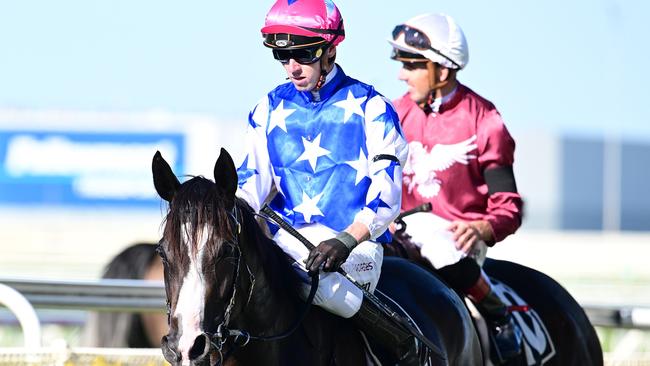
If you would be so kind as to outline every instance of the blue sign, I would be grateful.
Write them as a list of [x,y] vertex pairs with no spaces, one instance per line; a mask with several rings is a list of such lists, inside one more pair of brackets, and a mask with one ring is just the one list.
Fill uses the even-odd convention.
[[158,149],[176,172],[184,172],[185,136],[181,133],[115,133],[56,131],[0,131],[0,205],[53,205],[84,206],[93,205],[159,207],[160,201],[153,186],[151,171],[151,159]]

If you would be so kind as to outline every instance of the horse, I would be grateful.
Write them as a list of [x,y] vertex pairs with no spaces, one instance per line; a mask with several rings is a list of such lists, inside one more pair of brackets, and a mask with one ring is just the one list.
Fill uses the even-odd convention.
[[[154,185],[159,196],[169,204],[159,249],[163,261],[169,332],[162,340],[161,348],[164,356],[171,365],[345,365],[389,364],[381,352],[369,353],[365,336],[354,328],[353,322],[330,313],[305,301],[298,291],[300,284],[307,281],[293,267],[295,263],[269,238],[255,213],[245,201],[236,197],[237,176],[232,157],[222,148],[214,167],[214,181],[200,176],[193,177],[181,184],[159,152],[154,155],[152,166]],[[442,350],[441,358],[430,358],[430,365],[474,365],[482,360],[480,345],[469,314],[457,295],[429,273],[403,259],[386,260],[385,271],[377,288],[386,290],[382,295],[387,301],[393,298],[393,287],[402,287],[401,292],[416,298],[411,303],[401,306],[400,310],[413,311],[415,321],[426,315],[428,322],[417,323],[424,334]],[[428,301],[426,310],[414,310],[416,301]],[[397,302],[388,305],[398,308]]]
[[[585,312],[568,291],[552,278],[534,269],[508,261],[486,258],[483,268],[493,284],[493,289],[513,310],[513,316],[523,332],[524,344],[524,352],[516,359],[508,363],[509,366],[556,365],[561,366],[582,365],[602,366],[604,362],[602,349],[597,335]],[[407,258],[433,274],[437,272],[430,262],[421,256],[418,249],[404,232],[405,226],[403,221],[397,221],[402,233],[395,235],[392,243],[385,246],[385,255]],[[490,348],[484,321],[479,318],[474,322],[481,337],[484,354],[489,354]],[[490,358],[485,356],[485,365],[492,365]],[[430,211],[430,206],[413,211]],[[467,303],[472,306],[470,301],[466,299]]]

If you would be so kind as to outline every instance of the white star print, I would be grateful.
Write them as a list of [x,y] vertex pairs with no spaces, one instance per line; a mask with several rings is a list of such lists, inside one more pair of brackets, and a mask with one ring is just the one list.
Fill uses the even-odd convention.
[[279,104],[276,109],[271,112],[270,120],[269,125],[269,132],[271,132],[276,126],[287,132],[285,119],[290,115],[296,111],[296,109],[284,109],[284,100],[281,100]]
[[355,186],[365,177],[367,176],[368,170],[367,159],[363,152],[363,149],[360,149],[359,157],[358,160],[352,161],[346,161],[345,163],[352,167],[352,168],[356,170]]
[[365,112],[367,121],[375,121],[377,117],[378,117],[386,112],[386,100],[380,96],[375,96],[369,100],[366,104]]
[[345,111],[343,123],[345,123],[351,118],[354,113],[364,118],[364,113],[360,105],[366,100],[366,96],[355,98],[350,89],[348,92],[346,100],[342,100],[332,104],[338,107],[343,108]]
[[322,192],[311,199],[303,190],[302,195],[302,202],[294,208],[294,212],[301,212],[305,219],[305,222],[309,223],[312,216],[323,216],[322,212],[317,206],[320,199],[324,192]]
[[386,124],[383,122],[376,121],[378,122],[366,123],[366,129],[367,139],[370,141],[382,141],[386,142],[391,141],[396,141],[396,139],[400,139],[397,129],[393,128],[386,132],[385,133]]
[[263,123],[266,119],[268,115],[269,104],[267,96],[259,101],[253,113],[252,118],[254,122],[254,126],[250,126],[255,128],[264,125]]
[[313,171],[316,171],[316,164],[318,157],[327,155],[331,153],[329,150],[320,147],[321,133],[312,142],[302,137],[302,141],[304,146],[305,151],[298,157],[297,161],[308,160],[311,166]]

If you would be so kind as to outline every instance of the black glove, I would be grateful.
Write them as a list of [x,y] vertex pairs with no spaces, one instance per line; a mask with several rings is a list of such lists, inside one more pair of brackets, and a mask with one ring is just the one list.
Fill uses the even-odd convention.
[[310,253],[305,262],[306,269],[313,272],[317,272],[322,264],[324,263],[323,271],[332,272],[338,270],[348,257],[350,253],[350,249],[341,241],[335,238],[333,238],[322,242],[315,248]]

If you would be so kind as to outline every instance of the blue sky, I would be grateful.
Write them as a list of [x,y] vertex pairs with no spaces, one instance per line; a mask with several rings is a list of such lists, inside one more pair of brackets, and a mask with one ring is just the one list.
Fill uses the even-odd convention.
[[[261,96],[284,79],[283,69],[262,45],[259,30],[271,1],[197,1],[123,0],[101,1],[75,0],[46,1],[24,0],[16,1],[0,0],[0,106],[41,109],[57,108],[109,111],[140,111],[159,109],[181,113],[203,113],[231,123],[244,122],[249,110]],[[349,75],[371,84],[389,98],[398,97],[406,89],[397,78],[399,64],[389,59],[390,48],[385,40],[394,26],[419,13],[440,11],[453,15],[464,30],[470,47],[470,64],[460,75],[461,80],[496,104],[513,131],[545,131],[583,135],[621,134],[625,137],[650,141],[650,123],[642,114],[648,98],[650,54],[648,46],[650,3],[644,0],[512,1],[404,1],[338,0],[346,24],[347,38],[339,48],[338,61]]]

